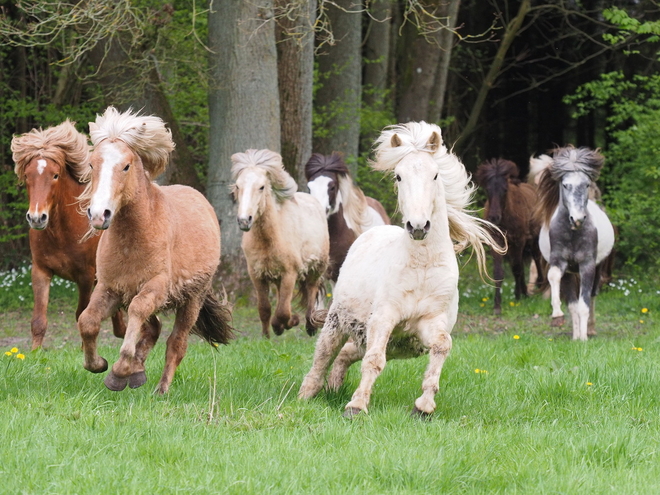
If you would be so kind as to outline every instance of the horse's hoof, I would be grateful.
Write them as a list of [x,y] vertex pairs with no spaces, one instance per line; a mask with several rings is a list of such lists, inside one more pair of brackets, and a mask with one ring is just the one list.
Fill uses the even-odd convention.
[[83,367],[87,370],[93,373],[101,373],[107,371],[108,367],[108,361],[101,357],[99,357],[99,360],[93,365],[88,366],[87,363],[84,363]]
[[564,325],[564,316],[559,316],[557,317],[552,317],[551,323],[551,327],[560,327]]
[[362,413],[362,410],[358,408],[350,407],[344,411],[343,416],[345,418],[350,419],[354,419],[354,418]]
[[286,329],[289,329],[294,327],[298,325],[300,321],[299,315],[293,314],[289,320],[287,324]]
[[129,381],[128,377],[119,377],[111,371],[106,377],[104,383],[109,390],[114,391],[121,391],[125,389]]
[[317,334],[317,328],[308,323],[306,326],[306,333],[311,337]]
[[421,420],[429,421],[432,417],[432,413],[428,413],[421,410],[414,406],[412,411],[411,412],[411,417],[417,418]]
[[147,377],[145,371],[141,371],[133,374],[128,377],[128,383],[130,388],[133,389],[138,388],[143,385],[147,382]]
[[284,327],[283,327],[278,324],[272,324],[273,331],[277,337],[282,335],[284,331]]

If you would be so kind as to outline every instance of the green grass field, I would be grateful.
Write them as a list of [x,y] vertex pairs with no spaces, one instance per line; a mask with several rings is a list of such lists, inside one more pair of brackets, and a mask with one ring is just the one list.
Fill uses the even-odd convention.
[[[301,381],[310,366],[315,342],[297,328],[269,341],[261,340],[257,312],[251,307],[236,307],[234,323],[240,338],[217,351],[194,337],[167,396],[152,395],[164,362],[164,339],[156,346],[147,363],[148,384],[140,389],[114,393],[103,387],[103,376],[85,372],[74,320],[75,291],[63,281],[55,282],[45,351],[28,352],[31,297],[27,273],[0,274],[0,475],[0,493],[333,493],[611,493],[660,493],[660,365],[658,284],[651,280],[618,279],[600,295],[597,306],[599,335],[586,343],[570,341],[567,328],[557,331],[548,328],[550,304],[539,295],[515,304],[507,285],[503,317],[491,317],[492,291],[467,269],[461,283],[461,314],[454,333],[454,346],[442,373],[437,409],[431,422],[409,417],[428,358],[390,362],[376,383],[369,414],[348,421],[340,416],[359,379],[359,367],[351,368],[344,389],[303,403],[295,398]],[[120,345],[106,326],[102,334],[100,351],[112,364]]]

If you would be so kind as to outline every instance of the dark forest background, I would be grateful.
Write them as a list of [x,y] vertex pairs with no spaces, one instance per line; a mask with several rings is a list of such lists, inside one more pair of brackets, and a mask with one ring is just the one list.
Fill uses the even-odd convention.
[[302,167],[312,152],[343,152],[360,186],[395,212],[391,183],[365,167],[373,140],[385,125],[418,119],[440,124],[446,144],[458,154],[471,172],[485,159],[503,157],[517,162],[524,177],[530,157],[567,144],[601,148],[608,159],[600,183],[604,203],[619,231],[618,266],[657,267],[660,227],[656,204],[660,174],[660,88],[658,50],[660,7],[652,0],[394,0],[352,1],[293,0],[155,1],[82,0],[66,2],[0,1],[0,266],[7,269],[28,259],[25,193],[15,177],[9,144],[13,135],[73,119],[80,131],[110,104],[160,115],[171,127],[177,147],[162,183],[184,183],[203,191],[215,207],[223,228],[223,262],[232,267],[241,259],[240,239],[229,194],[231,154],[249,148],[269,148],[282,153],[285,165],[305,191]]

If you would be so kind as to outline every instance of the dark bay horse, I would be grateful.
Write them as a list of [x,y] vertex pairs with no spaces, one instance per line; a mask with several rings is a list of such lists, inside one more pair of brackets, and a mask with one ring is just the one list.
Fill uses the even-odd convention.
[[310,192],[321,204],[324,208],[326,213],[330,240],[330,264],[328,270],[328,276],[332,281],[336,282],[339,272],[350,246],[360,234],[377,225],[389,225],[391,222],[385,210],[380,202],[370,197],[364,195],[358,186],[354,184],[341,154],[335,153],[328,155],[314,153],[305,166],[305,173]]
[[604,162],[603,156],[597,151],[585,147],[577,148],[570,146],[556,149],[553,154],[553,161],[539,183],[539,202],[535,213],[542,223],[539,241],[541,251],[549,266],[547,278],[551,288],[552,314],[552,326],[563,325],[564,315],[561,309],[561,296],[568,304],[573,326],[573,339],[587,340],[589,333],[595,333],[594,301],[598,291],[602,265],[612,250],[614,242],[614,230],[605,212],[593,201],[589,199],[589,189],[597,179]]
[[129,111],[121,113],[111,106],[89,126],[94,149],[91,156],[91,180],[82,198],[92,227],[104,231],[97,252],[98,281],[89,304],[80,316],[78,324],[83,340],[84,368],[97,373],[107,370],[108,362],[98,354],[96,342],[101,322],[120,307],[127,307],[128,324],[120,355],[105,380],[106,387],[114,391],[138,387],[146,383],[145,360],[160,335],[161,325],[155,313],[165,309],[175,309],[176,315],[173,330],[167,341],[164,371],[155,392],[162,394],[168,391],[177,368],[186,353],[189,333],[193,331],[211,344],[226,344],[232,336],[230,308],[214,295],[211,285],[220,260],[220,229],[214,209],[201,193],[190,187],[180,185],[160,186],[151,180],[164,171],[174,146],[170,132],[160,118],[153,116],[140,116]]
[[[31,272],[34,303],[31,324],[32,350],[42,346],[48,323],[47,312],[51,279],[55,275],[76,283],[79,292],[76,321],[89,302],[95,282],[95,260],[99,237],[91,238],[81,242],[89,227],[87,218],[78,211],[78,197],[85,188],[82,177],[89,167],[89,148],[86,136],[78,132],[71,121],[67,120],[62,124],[42,130],[37,129],[13,138],[11,145],[16,173],[20,182],[26,185],[29,202],[26,218],[30,226],[29,239],[32,258],[32,268]],[[122,316],[119,312],[112,317],[114,334],[118,337],[124,337],[125,327]]]
[[[533,259],[539,275],[536,282],[538,287],[542,277],[541,255],[538,245],[540,222],[534,217],[533,212],[538,199],[535,186],[520,181],[518,167],[514,162],[499,158],[483,162],[476,171],[476,182],[486,191],[485,219],[498,226],[505,235],[509,250],[504,256],[511,266],[515,282],[515,299],[528,295],[524,269],[530,257]],[[494,314],[501,315],[501,287],[504,274],[502,255],[493,250],[495,290],[494,303]]]

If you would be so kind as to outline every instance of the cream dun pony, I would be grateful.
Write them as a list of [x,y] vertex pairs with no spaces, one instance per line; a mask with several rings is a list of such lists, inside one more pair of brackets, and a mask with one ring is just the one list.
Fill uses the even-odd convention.
[[399,208],[403,216],[404,228],[393,226],[374,227],[360,236],[350,249],[336,284],[333,301],[317,343],[312,367],[302,383],[298,398],[312,398],[322,389],[327,370],[334,359],[334,365],[328,380],[328,388],[336,390],[342,385],[348,366],[362,358],[362,375],[359,387],[346,407],[346,416],[351,417],[367,409],[374,382],[385,366],[387,358],[415,357],[430,350],[429,364],[422,383],[423,394],[415,401],[414,414],[429,416],[436,408],[434,397],[438,390],[441,369],[452,345],[450,334],[456,321],[459,296],[457,286],[459,274],[456,251],[472,245],[482,274],[485,269],[484,243],[503,253],[487,229],[498,229],[487,222],[471,215],[467,210],[474,189],[463,165],[442,143],[440,127],[432,124],[412,122],[386,129],[377,140],[375,170],[392,171],[396,180]]

